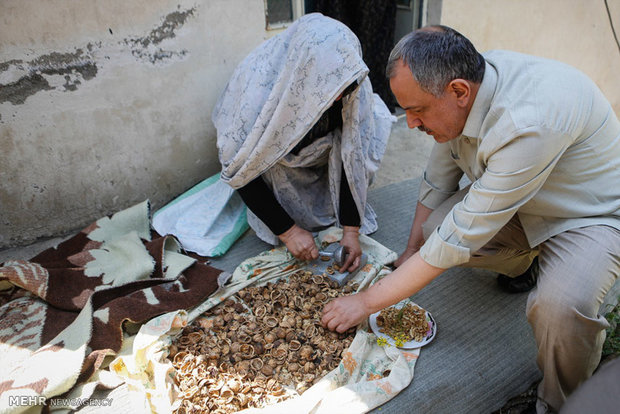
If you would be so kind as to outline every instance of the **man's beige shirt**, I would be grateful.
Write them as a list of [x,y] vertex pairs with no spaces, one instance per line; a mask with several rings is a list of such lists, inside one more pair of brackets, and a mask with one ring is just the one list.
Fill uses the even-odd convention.
[[518,214],[529,243],[533,247],[566,230],[593,225],[608,225],[620,229],[620,123],[608,101],[592,81],[576,69],[558,62],[507,51],[493,51],[483,54],[487,63],[484,77],[461,136],[444,144],[435,144],[420,187],[419,202],[433,210],[458,190],[458,183],[464,172],[473,183],[464,200],[456,205],[419,251],[425,261],[436,267],[447,268],[467,262],[471,254],[486,244],[514,215]]

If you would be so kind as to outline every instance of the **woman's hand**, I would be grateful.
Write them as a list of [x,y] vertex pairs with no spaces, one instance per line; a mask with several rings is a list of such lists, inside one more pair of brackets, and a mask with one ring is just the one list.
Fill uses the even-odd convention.
[[347,271],[351,272],[354,271],[359,267],[361,259],[362,251],[359,241],[359,227],[349,226],[343,226],[343,236],[340,242],[340,245],[344,246],[346,253],[346,259],[340,270],[341,274]]
[[321,323],[324,328],[341,333],[357,325],[366,319],[371,313],[368,309],[363,299],[363,293],[359,293],[353,295],[336,298],[327,303],[324,308]]
[[318,249],[311,233],[295,224],[285,232],[278,236],[280,240],[284,243],[292,255],[297,259],[306,261],[313,260],[318,258]]

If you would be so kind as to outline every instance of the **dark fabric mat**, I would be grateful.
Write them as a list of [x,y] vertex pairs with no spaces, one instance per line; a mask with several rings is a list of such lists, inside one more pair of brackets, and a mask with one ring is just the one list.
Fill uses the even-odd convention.
[[[509,398],[526,390],[530,384],[542,376],[535,364],[536,346],[525,316],[526,294],[507,295],[498,289],[494,273],[475,269],[455,268],[447,271],[418,293],[412,297],[414,301],[431,312],[438,326],[436,338],[422,349],[415,367],[415,374],[412,383],[392,400],[372,411],[376,414],[451,413],[489,413],[502,407]],[[369,200],[378,215],[379,228],[371,237],[399,254],[405,248],[414,214],[420,179],[413,179],[371,190]],[[272,247],[260,241],[250,229],[223,257],[212,260],[211,266],[232,272],[240,262]]]

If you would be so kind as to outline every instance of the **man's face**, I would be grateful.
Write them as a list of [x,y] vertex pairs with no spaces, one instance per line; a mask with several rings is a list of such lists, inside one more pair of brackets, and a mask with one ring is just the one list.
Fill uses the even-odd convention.
[[390,87],[400,106],[405,110],[408,128],[416,128],[433,136],[434,140],[439,143],[447,142],[461,135],[467,116],[468,110],[463,105],[462,98],[452,88],[452,82],[446,89],[442,95],[438,98],[422,90],[418,83],[414,78],[408,66],[399,60],[396,66],[394,75],[390,80]]

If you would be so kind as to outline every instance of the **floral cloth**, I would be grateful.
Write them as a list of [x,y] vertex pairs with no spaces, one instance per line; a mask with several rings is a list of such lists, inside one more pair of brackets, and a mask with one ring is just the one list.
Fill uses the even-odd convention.
[[[377,226],[374,212],[367,203],[367,190],[383,156],[394,118],[379,96],[373,93],[367,74],[368,70],[362,59],[359,41],[344,24],[317,13],[304,15],[282,33],[266,41],[247,56],[237,67],[213,111],[212,118],[216,129],[222,180],[237,190],[261,175],[280,204],[299,225],[311,231],[328,227],[338,220],[340,184],[343,167],[362,222],[361,231],[365,234],[375,231]],[[343,126],[305,147],[297,154],[290,153],[328,108],[333,104],[348,86],[354,84],[360,85],[342,99]],[[259,237],[270,244],[278,245],[278,238],[250,211],[247,220]]]
[[[335,412],[364,413],[386,402],[395,396],[411,382],[420,349],[404,350],[389,346],[379,346],[375,335],[370,330],[367,323],[363,323],[358,329],[351,345],[345,352],[339,366],[298,397],[260,409],[247,409],[243,413],[280,413],[284,412],[307,413],[331,413]],[[198,317],[205,311],[222,302],[239,290],[250,284],[260,285],[286,277],[303,267],[304,263],[293,258],[284,248],[280,247],[264,252],[257,256],[246,260],[238,266],[228,284],[187,314],[182,312],[164,315],[144,325],[133,343],[143,344],[134,347],[135,351],[127,350],[122,358],[118,358],[110,366],[119,375],[126,377],[131,383],[133,390],[140,392],[149,403],[153,412],[169,412],[174,405],[175,392],[171,375],[172,365],[165,357],[165,349],[180,331],[178,327],[190,322]],[[389,269],[385,265],[394,261],[397,254],[366,236],[360,236],[360,243],[368,258],[368,264],[356,274],[353,280],[363,289],[389,273]],[[343,232],[335,227],[319,233],[318,243],[329,243],[339,241]]]

